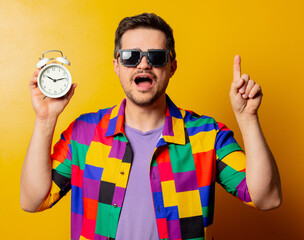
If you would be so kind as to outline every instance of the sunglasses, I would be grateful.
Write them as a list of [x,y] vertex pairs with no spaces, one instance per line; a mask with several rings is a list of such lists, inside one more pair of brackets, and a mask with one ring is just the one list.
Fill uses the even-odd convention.
[[124,66],[129,67],[135,67],[140,63],[143,56],[146,56],[148,64],[152,67],[162,67],[166,65],[168,61],[168,55],[169,53],[172,59],[171,51],[167,49],[148,49],[148,51],[144,52],[138,49],[120,49],[118,52],[117,58],[120,57],[120,61]]

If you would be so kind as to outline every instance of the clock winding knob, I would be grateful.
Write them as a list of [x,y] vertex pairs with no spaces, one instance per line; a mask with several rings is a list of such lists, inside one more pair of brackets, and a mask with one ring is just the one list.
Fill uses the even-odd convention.
[[65,58],[67,57],[57,57],[56,60],[61,63],[68,65],[70,65],[70,61]]

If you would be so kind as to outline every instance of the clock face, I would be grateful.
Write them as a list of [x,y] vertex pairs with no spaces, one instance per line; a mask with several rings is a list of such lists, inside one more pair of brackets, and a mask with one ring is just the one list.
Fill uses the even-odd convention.
[[64,96],[69,90],[71,86],[71,76],[69,72],[64,66],[54,63],[55,64],[50,64],[43,67],[38,76],[38,86],[42,93],[47,96],[53,98],[58,98]]

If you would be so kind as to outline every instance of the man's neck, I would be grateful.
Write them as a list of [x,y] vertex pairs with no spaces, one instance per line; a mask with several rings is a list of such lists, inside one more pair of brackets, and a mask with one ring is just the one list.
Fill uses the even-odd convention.
[[151,106],[144,107],[136,105],[127,98],[126,100],[125,117],[125,123],[129,126],[133,128],[137,129],[143,132],[146,132],[154,129],[163,125],[165,121],[166,99],[165,95],[163,95],[156,103]]

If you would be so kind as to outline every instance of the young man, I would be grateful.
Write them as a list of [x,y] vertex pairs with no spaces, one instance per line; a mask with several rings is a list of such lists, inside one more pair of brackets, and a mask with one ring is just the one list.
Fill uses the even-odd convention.
[[246,203],[263,210],[275,208],[281,204],[281,191],[279,174],[273,157],[262,134],[257,113],[262,97],[261,87],[245,74],[241,76],[240,57],[236,56],[234,60],[234,75],[230,93],[231,103],[242,134],[246,151],[246,156],[233,137],[233,133],[224,125],[211,118],[177,108],[165,93],[169,80],[174,74],[177,67],[172,30],[164,20],[154,14],[142,14],[137,16],[126,18],[121,21],[115,34],[114,69],[121,82],[126,98],[120,105],[81,116],[70,125],[54,148],[54,153],[50,155],[53,134],[58,117],[70,100],[76,87],[74,83],[66,98],[42,100],[43,96],[37,87],[37,75],[40,70],[36,70],[30,82],[30,87],[33,107],[36,113],[36,119],[32,138],[24,162],[21,179],[21,205],[24,210],[32,212],[43,210],[52,206],[72,188],[71,227],[71,239],[206,239],[206,230],[213,220],[214,194],[215,180],[228,191]]

